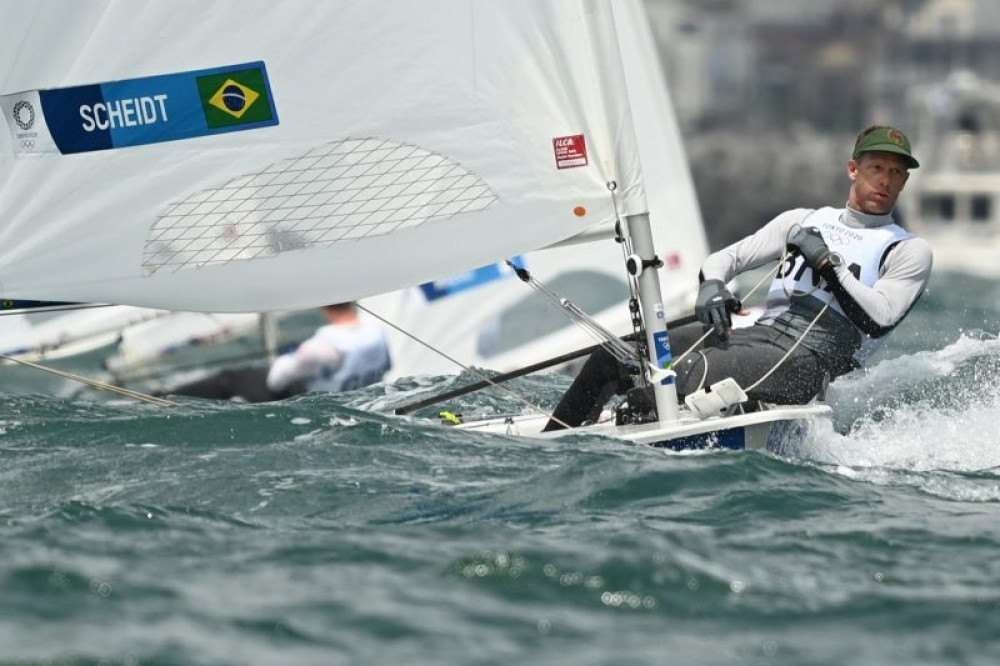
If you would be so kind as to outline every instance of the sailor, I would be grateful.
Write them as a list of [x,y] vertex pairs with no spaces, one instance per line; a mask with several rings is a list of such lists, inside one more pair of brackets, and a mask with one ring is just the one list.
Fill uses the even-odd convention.
[[203,379],[172,389],[169,393],[212,399],[227,399],[238,398],[251,403],[277,400],[308,391],[338,392],[360,388],[379,381],[392,365],[385,332],[378,324],[361,318],[354,302],[325,305],[322,309],[327,322],[294,350],[279,356],[270,367],[249,367],[229,369]]
[[[793,209],[783,212],[753,234],[709,256],[702,266],[695,313],[699,322],[670,331],[671,346],[676,355],[685,352],[711,327],[709,338],[674,366],[679,398],[731,376],[753,400],[781,404],[804,404],[819,394],[825,382],[858,367],[880,342],[905,318],[924,291],[931,272],[932,252],[928,243],[895,223],[893,209],[911,170],[919,166],[906,136],[895,127],[871,126],[859,133],[846,170],[851,183],[847,202],[844,208]],[[622,393],[631,386],[615,359],[601,349],[592,354],[554,412],[554,417],[571,426],[597,419],[604,404],[614,393]],[[764,312],[753,326],[732,330],[731,314],[741,311],[741,303],[725,285],[736,275],[784,258],[770,287]],[[546,430],[562,427],[552,420]]]
[[286,391],[291,386],[305,382],[307,390],[334,392],[357,389],[380,381],[391,366],[390,356],[386,337],[382,328],[373,322],[360,319],[355,303],[348,302],[325,306],[324,311],[329,324],[319,328],[313,336],[299,345],[295,351],[282,355],[273,362],[267,377],[267,387],[276,394]]

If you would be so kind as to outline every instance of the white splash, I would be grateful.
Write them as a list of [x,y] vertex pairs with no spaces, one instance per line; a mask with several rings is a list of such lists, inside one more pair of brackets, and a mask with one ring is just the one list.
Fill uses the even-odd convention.
[[793,444],[782,452],[828,465],[834,473],[882,485],[912,486],[932,495],[960,501],[1000,501],[1000,369],[1000,342],[996,339],[977,339],[963,335],[958,341],[938,351],[928,351],[886,361],[865,372],[839,379],[829,397],[836,413],[863,407],[844,434],[837,433],[829,422],[815,425],[806,439]]
[[983,356],[1000,356],[1000,340],[995,337],[984,338],[962,334],[957,341],[940,350],[920,352],[884,361],[866,370],[853,373],[831,384],[828,397],[835,408],[863,400],[867,403],[893,396],[904,389],[919,385],[931,378],[947,377],[963,364]]

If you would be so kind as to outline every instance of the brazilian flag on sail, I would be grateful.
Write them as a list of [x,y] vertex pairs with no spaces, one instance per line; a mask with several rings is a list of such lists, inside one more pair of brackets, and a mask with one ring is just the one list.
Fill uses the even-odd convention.
[[275,120],[265,75],[261,67],[255,66],[244,70],[231,71],[203,76],[197,78],[198,90],[208,127],[214,129],[271,121]]

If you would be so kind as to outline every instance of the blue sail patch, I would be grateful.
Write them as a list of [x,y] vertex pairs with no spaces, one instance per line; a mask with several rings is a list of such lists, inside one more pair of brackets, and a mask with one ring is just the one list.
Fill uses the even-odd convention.
[[[477,288],[490,283],[514,275],[513,271],[507,267],[505,263],[495,263],[475,269],[451,278],[421,284],[420,288],[427,301],[431,302],[472,289]],[[516,256],[511,261],[517,268],[525,268],[525,263],[522,256]]]

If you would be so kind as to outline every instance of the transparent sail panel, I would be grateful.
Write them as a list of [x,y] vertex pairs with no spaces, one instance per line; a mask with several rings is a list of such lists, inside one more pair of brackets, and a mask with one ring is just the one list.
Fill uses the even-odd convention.
[[446,219],[460,213],[487,209],[498,198],[482,179],[446,157],[421,148],[386,139],[368,138],[329,142],[299,157],[274,163],[259,172],[232,179],[219,188],[201,190],[168,207],[153,226],[144,249],[143,267],[147,275],[163,270],[171,272],[269,256],[288,251],[386,235],[433,220]]

